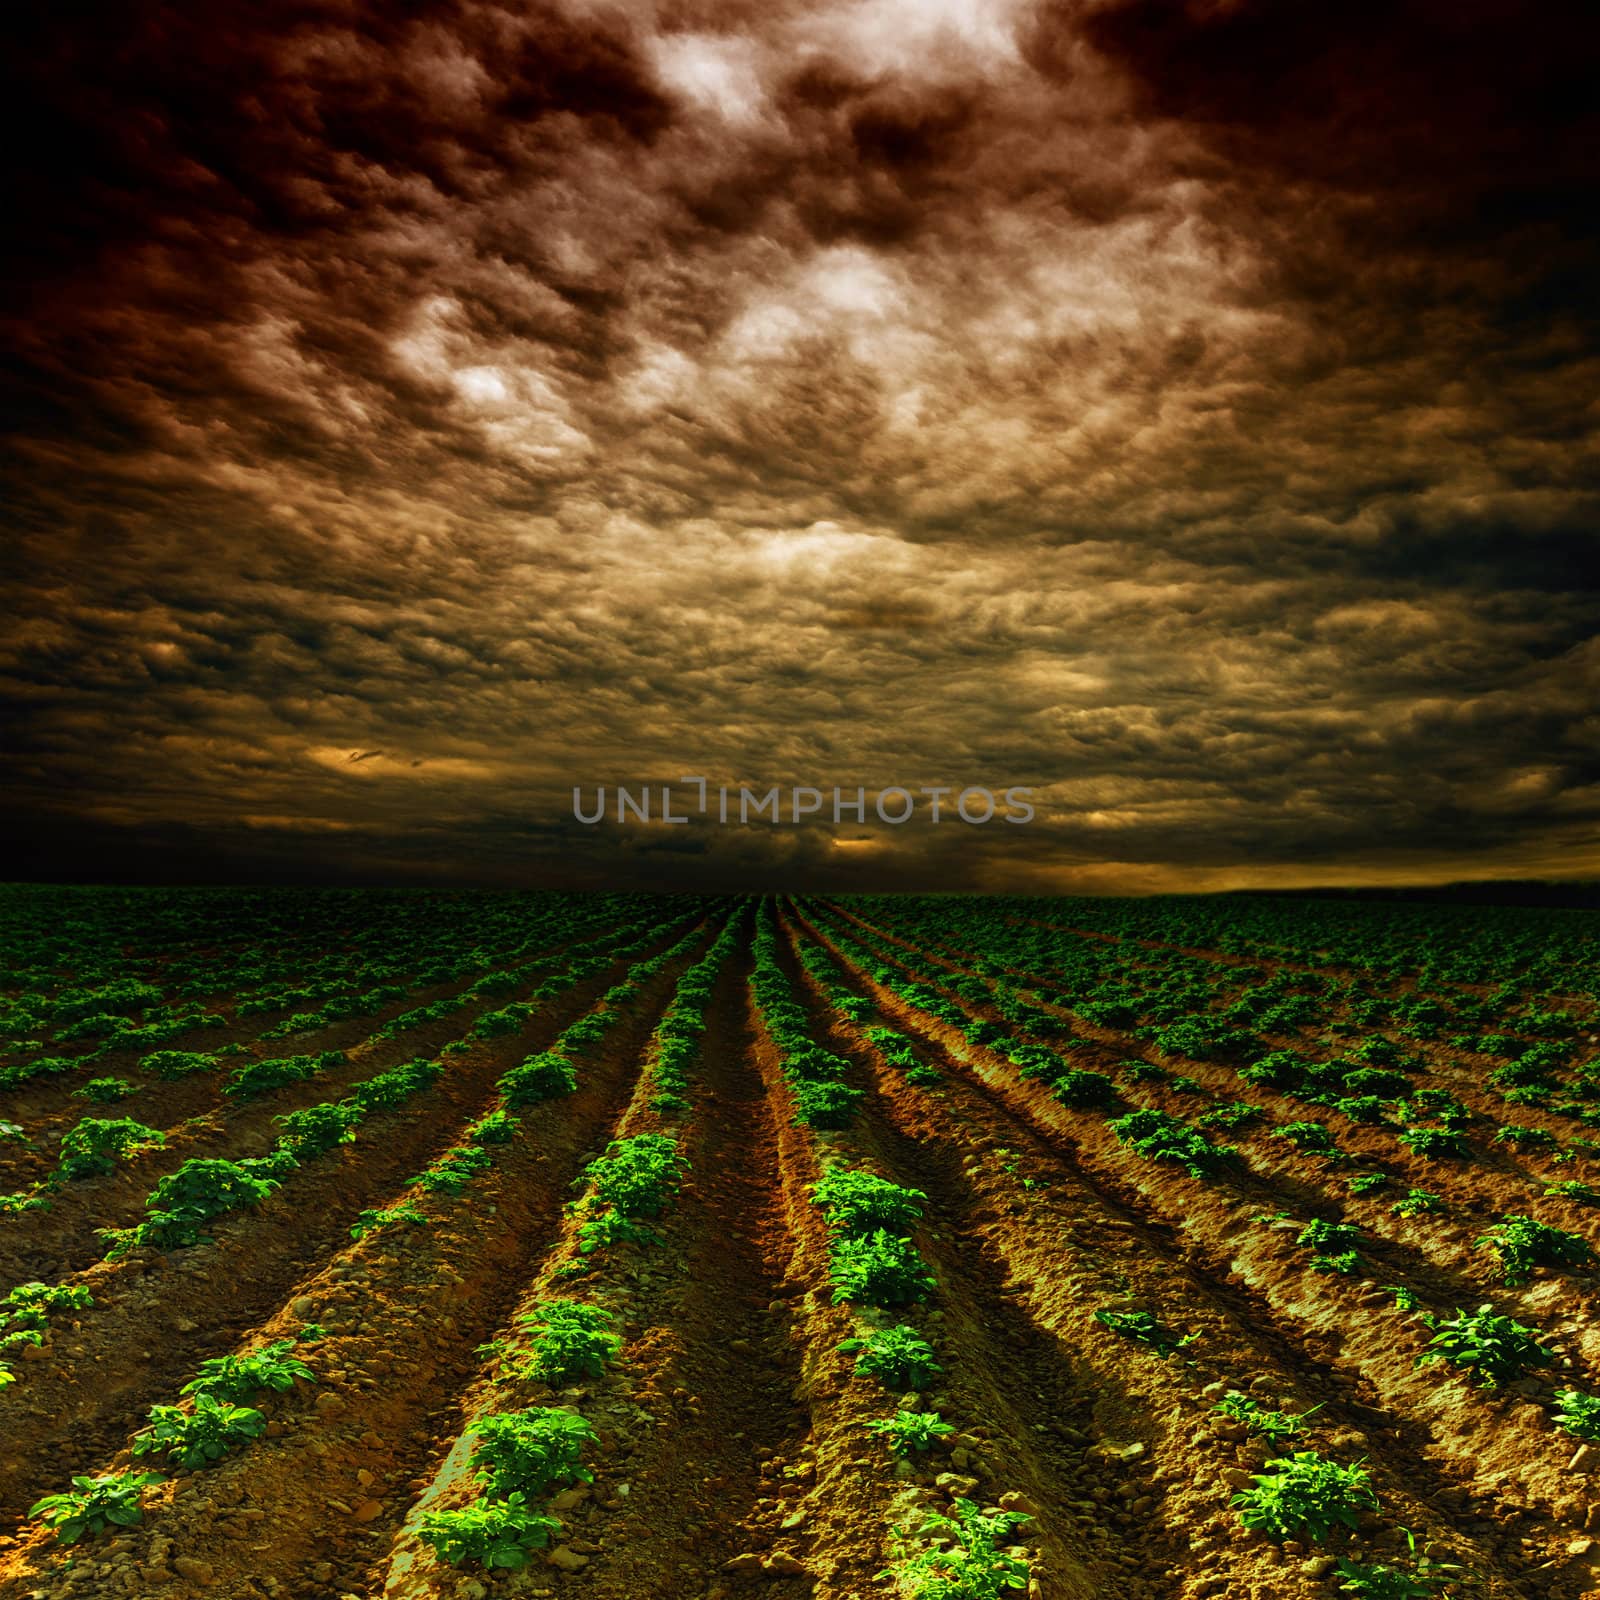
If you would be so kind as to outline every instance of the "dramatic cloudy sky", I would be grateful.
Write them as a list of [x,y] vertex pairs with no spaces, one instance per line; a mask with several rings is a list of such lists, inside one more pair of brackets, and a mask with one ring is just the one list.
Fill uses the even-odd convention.
[[[1600,209],[1600,17],[1593,5],[1490,0],[727,0],[420,0],[382,5],[355,0],[90,0],[14,19],[4,341],[6,604],[0,670],[13,872],[847,887],[1133,888],[1600,874]],[[735,783],[1032,785],[1033,825],[578,827],[570,788],[685,775]]]

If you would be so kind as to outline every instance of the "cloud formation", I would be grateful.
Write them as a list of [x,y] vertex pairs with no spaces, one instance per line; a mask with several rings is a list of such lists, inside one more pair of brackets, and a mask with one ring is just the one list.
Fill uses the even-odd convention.
[[[806,4],[298,0],[188,4],[31,14],[12,95],[37,140],[7,208],[28,230],[6,261],[3,494],[12,509],[0,689],[11,737],[5,812],[25,869],[476,878],[483,881],[1139,888],[1600,871],[1600,568],[1595,393],[1600,392],[1599,114],[1584,75],[1600,41],[1593,8],[1411,0],[1316,9],[1282,0],[859,0]],[[1030,828],[582,829],[569,817],[572,783],[666,782],[695,771],[715,782],[1032,785],[1041,811]]]

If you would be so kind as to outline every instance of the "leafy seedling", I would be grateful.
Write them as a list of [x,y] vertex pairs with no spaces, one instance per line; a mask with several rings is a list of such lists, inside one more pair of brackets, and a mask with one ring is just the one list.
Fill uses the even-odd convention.
[[230,1355],[202,1360],[197,1369],[197,1376],[180,1390],[180,1394],[209,1395],[218,1400],[241,1401],[262,1390],[289,1391],[297,1379],[316,1382],[314,1372],[304,1362],[289,1354],[295,1347],[296,1340],[284,1339],[272,1343],[257,1351],[243,1355]]
[[582,1451],[597,1439],[592,1425],[578,1414],[557,1408],[534,1408],[526,1411],[492,1414],[481,1419],[472,1430],[479,1441],[470,1460],[476,1476],[485,1482],[489,1496],[501,1499],[516,1491],[537,1499],[555,1489],[579,1482],[593,1482],[593,1475],[582,1463]]
[[1468,1313],[1460,1310],[1450,1318],[1426,1315],[1424,1319],[1434,1335],[1424,1353],[1416,1359],[1415,1366],[1444,1360],[1464,1370],[1486,1388],[1495,1389],[1555,1360],[1555,1352],[1540,1343],[1537,1331],[1508,1317],[1488,1312]]
[[840,1301],[889,1307],[926,1299],[937,1285],[934,1277],[910,1241],[880,1229],[870,1234],[836,1238],[830,1253],[830,1276],[836,1302]]
[[439,1560],[455,1567],[471,1561],[492,1570],[513,1570],[525,1566],[536,1551],[548,1546],[551,1536],[561,1530],[560,1521],[535,1509],[521,1492],[513,1492],[500,1499],[482,1499],[457,1510],[423,1512],[417,1532]]
[[1095,1320],[1115,1332],[1146,1346],[1164,1359],[1199,1339],[1199,1333],[1194,1333],[1178,1336],[1166,1329],[1152,1314],[1142,1311],[1120,1312],[1100,1308],[1094,1312]]
[[260,1411],[218,1399],[201,1391],[194,1396],[192,1412],[172,1405],[154,1405],[150,1410],[151,1426],[134,1435],[131,1446],[134,1455],[168,1451],[177,1465],[192,1469],[204,1466],[262,1434],[267,1422]]
[[1572,1389],[1564,1389],[1555,1392],[1556,1409],[1553,1419],[1556,1425],[1572,1436],[1587,1441],[1600,1441],[1600,1397]]
[[846,1339],[837,1347],[842,1353],[856,1353],[855,1372],[876,1378],[897,1393],[925,1389],[942,1369],[935,1359],[932,1347],[912,1329],[903,1324],[887,1330],[876,1330],[864,1336]]
[[54,1532],[58,1544],[73,1544],[86,1535],[98,1534],[110,1526],[125,1527],[136,1525],[144,1519],[139,1497],[143,1488],[165,1481],[158,1472],[127,1471],[96,1476],[73,1475],[72,1489],[43,1497],[30,1507],[28,1516],[44,1521]]
[[557,1299],[544,1302],[517,1318],[524,1325],[537,1330],[530,1343],[530,1358],[520,1374],[551,1384],[564,1384],[580,1378],[599,1376],[623,1346],[623,1337],[610,1330],[615,1317],[602,1307],[566,1299]]
[[1593,1252],[1587,1241],[1579,1235],[1541,1223],[1528,1215],[1508,1215],[1474,1242],[1478,1248],[1495,1250],[1502,1267],[1507,1286],[1524,1284],[1537,1267],[1544,1265],[1558,1267],[1582,1264],[1592,1258]]
[[1319,1404],[1302,1413],[1294,1414],[1264,1408],[1255,1399],[1240,1391],[1230,1389],[1213,1408],[1214,1412],[1243,1423],[1249,1430],[1275,1442],[1295,1438],[1303,1432],[1305,1420],[1323,1407]]
[[1354,1597],[1358,1600],[1427,1600],[1462,1569],[1457,1565],[1440,1561],[1426,1554],[1416,1555],[1416,1536],[1406,1527],[1398,1530],[1406,1538],[1411,1559],[1409,1570],[1389,1563],[1368,1564],[1349,1558],[1341,1558],[1335,1565],[1334,1574],[1341,1580],[1338,1593]]
[[1358,1529],[1361,1513],[1378,1509],[1379,1502],[1368,1473],[1359,1464],[1347,1467],[1309,1450],[1267,1460],[1264,1471],[1254,1476],[1254,1487],[1235,1493],[1230,1503],[1239,1510],[1243,1526],[1276,1541],[1295,1539],[1322,1543],[1336,1527]]
[[880,1581],[896,1577],[907,1586],[912,1600],[995,1600],[1027,1590],[1030,1574],[1026,1560],[1007,1551],[1016,1529],[1030,1519],[1019,1513],[1003,1512],[987,1517],[970,1499],[958,1498],[952,1504],[953,1515],[931,1514],[916,1531],[919,1537],[945,1540],[946,1548],[915,1548],[915,1541],[896,1529],[891,1536],[902,1562],[877,1574]]
[[942,1420],[938,1414],[903,1410],[888,1418],[867,1423],[868,1431],[882,1436],[893,1454],[904,1459],[931,1449],[938,1439],[956,1432],[955,1428]]
[[402,1222],[414,1227],[427,1226],[432,1220],[414,1204],[409,1202],[401,1202],[391,1207],[378,1209],[368,1208],[359,1213],[357,1221],[349,1230],[351,1239],[360,1240],[368,1234],[393,1224]]
[[873,1173],[836,1168],[810,1188],[813,1203],[823,1210],[831,1227],[845,1235],[860,1235],[882,1230],[905,1234],[910,1231],[921,1217],[927,1197],[921,1190],[902,1187]]

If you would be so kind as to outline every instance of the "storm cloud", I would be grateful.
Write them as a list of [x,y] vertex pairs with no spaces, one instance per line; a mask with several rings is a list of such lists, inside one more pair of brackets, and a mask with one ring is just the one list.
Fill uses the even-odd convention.
[[[1284,0],[1020,4],[1005,0],[851,0],[837,4],[186,3],[77,6],[23,18],[7,93],[27,133],[10,177],[3,395],[8,626],[0,635],[7,824],[21,872],[751,886],[1132,889],[1600,872],[1600,418],[1600,105],[1589,90],[1600,34],[1592,6],[1404,1],[1315,8]],[[571,786],[674,781],[688,772],[727,784],[1031,786],[1034,824],[584,828],[571,820]]]

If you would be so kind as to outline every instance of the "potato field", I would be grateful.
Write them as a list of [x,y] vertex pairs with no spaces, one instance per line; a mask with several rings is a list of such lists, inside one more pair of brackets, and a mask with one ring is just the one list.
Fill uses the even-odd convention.
[[1394,1600],[1600,1597],[1600,920],[1588,911],[1262,896],[1145,899],[716,897],[282,889],[10,889],[0,899],[0,1598],[748,1600]]

